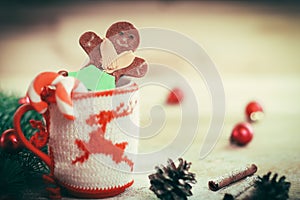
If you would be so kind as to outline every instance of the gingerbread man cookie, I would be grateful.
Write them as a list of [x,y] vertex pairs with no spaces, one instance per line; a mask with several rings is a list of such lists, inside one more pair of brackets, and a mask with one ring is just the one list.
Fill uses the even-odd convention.
[[[106,33],[106,38],[112,43],[117,54],[120,55],[125,52],[130,52],[130,51],[134,52],[138,47],[140,41],[140,37],[138,31],[131,23],[127,22],[117,22],[110,26]],[[85,32],[80,38],[80,44],[85,51],[89,56],[90,60],[90,64],[94,65],[101,70],[105,70],[105,66],[103,66],[103,60],[107,60],[107,58],[103,58],[103,56],[108,55],[104,52],[101,52],[101,44],[103,41],[96,33],[92,32]],[[120,69],[116,68],[116,70],[106,72],[114,76],[115,76],[115,81],[117,82],[121,76],[125,75],[135,77],[141,77],[145,75],[148,69],[148,65],[143,58],[135,57],[130,65],[126,67],[121,67]]]

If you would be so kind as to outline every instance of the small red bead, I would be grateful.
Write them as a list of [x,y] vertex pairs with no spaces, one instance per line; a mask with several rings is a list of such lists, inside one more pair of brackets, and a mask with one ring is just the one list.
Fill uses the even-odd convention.
[[246,117],[248,122],[256,122],[263,118],[263,109],[261,105],[257,102],[255,101],[251,101],[253,102],[249,102],[246,107],[245,110]]
[[65,70],[61,70],[57,73],[65,77],[69,76],[68,75],[68,72]]
[[182,90],[179,88],[175,88],[173,89],[172,89],[168,95],[167,99],[166,103],[167,101],[167,104],[180,104],[178,103],[182,102],[183,98],[184,98],[184,94]]
[[252,125],[246,122],[242,122],[237,124],[232,131],[230,139],[231,143],[237,144],[238,145],[243,146],[247,144],[252,140],[253,136],[253,130]]
[[17,152],[22,149],[23,146],[18,137],[14,129],[9,129],[5,131],[4,131],[1,136],[0,141],[0,147],[5,151],[11,153]]

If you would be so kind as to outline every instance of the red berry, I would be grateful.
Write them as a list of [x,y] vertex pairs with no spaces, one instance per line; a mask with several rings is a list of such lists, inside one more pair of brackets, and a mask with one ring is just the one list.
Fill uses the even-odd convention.
[[179,88],[176,88],[172,89],[167,98],[167,104],[180,104],[178,103],[182,102],[184,96],[183,91]]
[[245,111],[246,117],[248,122],[256,122],[263,118],[263,109],[261,105],[257,102],[255,101],[253,101],[249,103],[248,104],[245,109]]
[[234,128],[232,131],[230,139],[231,143],[237,144],[238,145],[243,146],[247,144],[252,140],[253,136],[253,130],[251,124],[247,123],[248,122],[244,122],[242,123],[238,123]]
[[1,136],[0,141],[0,146],[3,150],[8,152],[11,153],[18,152],[23,147],[22,144],[19,139],[14,129],[9,129],[5,131],[4,131]]

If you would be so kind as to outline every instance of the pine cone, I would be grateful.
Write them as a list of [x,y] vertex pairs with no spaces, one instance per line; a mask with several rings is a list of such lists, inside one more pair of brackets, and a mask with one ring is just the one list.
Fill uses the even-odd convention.
[[159,198],[163,200],[176,200],[187,199],[187,196],[192,196],[191,188],[193,187],[189,184],[195,184],[196,182],[195,178],[195,174],[188,171],[191,165],[191,162],[187,163],[186,161],[179,157],[179,164],[177,168],[174,163],[171,159],[168,159],[168,166],[156,167],[156,173],[149,175],[150,182],[151,184],[150,188],[157,196]]
[[223,198],[223,200],[234,200],[234,199],[233,195],[226,193],[225,194]]
[[262,177],[258,177],[258,179],[255,183],[255,189],[252,200],[253,199],[262,200],[285,200],[289,198],[288,192],[291,184],[290,183],[285,181],[285,176],[280,177],[279,181],[278,182],[276,181],[278,174],[276,173],[270,181],[271,172],[269,172],[261,178]]

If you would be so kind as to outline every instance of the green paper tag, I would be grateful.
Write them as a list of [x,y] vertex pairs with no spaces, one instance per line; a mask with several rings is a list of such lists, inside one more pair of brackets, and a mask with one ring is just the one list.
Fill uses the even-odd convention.
[[108,74],[100,70],[95,66],[94,65],[90,65],[82,69],[77,72],[69,72],[68,75],[78,79],[79,80],[83,83],[88,90],[95,91],[106,90],[115,88],[115,77]]

